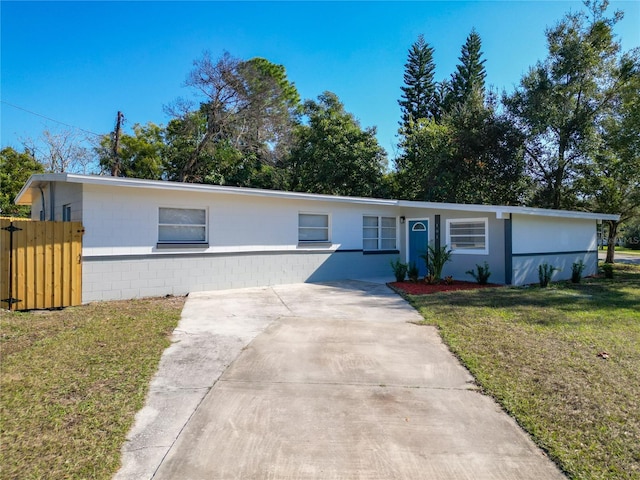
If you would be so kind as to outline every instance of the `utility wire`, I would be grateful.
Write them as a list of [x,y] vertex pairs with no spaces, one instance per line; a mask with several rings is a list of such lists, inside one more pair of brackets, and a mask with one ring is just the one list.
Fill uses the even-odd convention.
[[72,125],[57,120],[38,113],[31,111],[19,106],[10,103],[0,99],[0,102],[7,105],[12,107],[23,111],[28,113],[54,122],[68,127],[76,129],[81,131],[101,138],[104,134],[100,134]]

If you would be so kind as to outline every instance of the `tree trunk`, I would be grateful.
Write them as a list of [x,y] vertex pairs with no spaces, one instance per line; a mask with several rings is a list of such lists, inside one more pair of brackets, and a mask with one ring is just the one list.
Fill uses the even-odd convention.
[[617,232],[619,224],[619,221],[608,221],[609,231],[608,230],[607,253],[605,263],[614,263],[615,245],[617,236]]

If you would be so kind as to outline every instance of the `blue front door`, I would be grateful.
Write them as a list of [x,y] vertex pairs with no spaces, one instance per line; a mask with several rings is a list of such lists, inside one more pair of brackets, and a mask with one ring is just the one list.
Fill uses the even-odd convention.
[[409,234],[409,263],[415,262],[416,266],[418,267],[420,276],[425,276],[427,272],[425,261],[421,256],[426,254],[428,241],[428,220],[409,220],[408,224]]

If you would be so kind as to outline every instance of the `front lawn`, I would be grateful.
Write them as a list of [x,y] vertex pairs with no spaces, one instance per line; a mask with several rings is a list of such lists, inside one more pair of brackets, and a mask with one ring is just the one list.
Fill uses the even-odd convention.
[[615,279],[586,279],[583,284],[557,283],[544,290],[538,287],[486,289],[408,297],[425,319],[423,323],[438,326],[445,341],[472,373],[486,393],[494,397],[533,437],[572,479],[640,479],[640,266],[615,265]]
[[179,319],[184,297],[98,303],[56,311],[38,311],[23,313],[0,311],[0,479],[110,479],[119,466],[120,451],[137,411],[142,407],[150,380],[156,370],[162,352],[170,343],[169,337]]

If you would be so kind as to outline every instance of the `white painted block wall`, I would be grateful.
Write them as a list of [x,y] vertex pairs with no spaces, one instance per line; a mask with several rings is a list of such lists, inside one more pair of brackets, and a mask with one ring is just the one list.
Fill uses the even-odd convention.
[[572,264],[582,260],[586,265],[583,276],[591,275],[597,273],[597,225],[595,220],[530,216],[526,215],[513,215],[512,227],[513,237],[513,276],[515,285],[529,284],[538,282],[538,267],[544,263],[559,268],[552,276],[553,281],[570,279],[572,272]]

